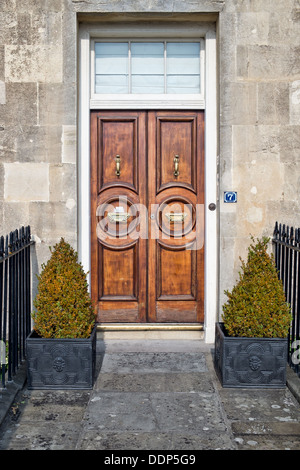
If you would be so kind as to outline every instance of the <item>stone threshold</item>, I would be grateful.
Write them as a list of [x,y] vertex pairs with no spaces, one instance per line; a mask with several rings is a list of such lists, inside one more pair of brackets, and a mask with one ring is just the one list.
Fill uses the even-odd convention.
[[158,339],[204,339],[204,331],[203,324],[193,323],[188,324],[168,323],[142,323],[137,324],[133,323],[97,323],[97,337],[100,339]]

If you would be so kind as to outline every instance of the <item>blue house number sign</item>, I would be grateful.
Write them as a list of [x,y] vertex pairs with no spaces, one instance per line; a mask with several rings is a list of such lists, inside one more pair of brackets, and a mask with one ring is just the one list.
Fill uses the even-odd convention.
[[224,194],[224,202],[227,203],[236,203],[237,201],[237,192],[233,191],[225,191]]

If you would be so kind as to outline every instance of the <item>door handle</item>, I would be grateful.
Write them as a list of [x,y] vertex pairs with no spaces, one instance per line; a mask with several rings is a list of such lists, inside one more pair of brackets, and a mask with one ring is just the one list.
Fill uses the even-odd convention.
[[179,155],[175,155],[174,160],[174,176],[177,177],[178,177],[179,173]]
[[116,160],[116,169],[115,173],[119,178],[120,176],[120,155],[116,155],[115,162]]

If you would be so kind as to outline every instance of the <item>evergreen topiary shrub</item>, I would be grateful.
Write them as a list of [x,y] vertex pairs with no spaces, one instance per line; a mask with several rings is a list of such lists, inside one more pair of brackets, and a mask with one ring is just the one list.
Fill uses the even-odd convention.
[[236,284],[231,292],[225,290],[228,300],[223,306],[223,321],[226,332],[229,336],[283,338],[287,337],[291,320],[291,313],[290,308],[286,301],[282,283],[279,279],[273,257],[267,253],[267,248],[269,239],[264,237],[255,241],[252,236],[252,243],[248,249],[248,253],[247,264],[240,258],[242,265],[242,272],[239,273],[239,282]]
[[62,238],[59,243],[55,245],[53,250],[50,247],[51,256],[47,264],[43,264],[41,274],[37,277],[39,282],[37,295],[34,301],[35,310],[33,311],[32,316],[34,323],[34,329],[38,335],[44,338],[89,338],[95,324],[95,318],[94,309],[88,291],[88,286],[85,274],[81,264],[78,261],[78,256],[74,249]]

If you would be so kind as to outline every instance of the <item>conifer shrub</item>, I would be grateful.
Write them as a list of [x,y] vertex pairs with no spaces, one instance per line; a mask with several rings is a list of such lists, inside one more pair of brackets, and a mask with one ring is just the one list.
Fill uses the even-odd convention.
[[282,283],[279,279],[273,256],[268,254],[267,249],[269,239],[264,237],[255,241],[252,236],[252,243],[248,249],[247,263],[241,259],[241,271],[239,274],[239,280],[231,292],[225,290],[228,300],[223,306],[223,320],[226,333],[230,336],[253,337],[273,337],[280,338],[287,337],[291,320],[291,315],[290,306],[287,304]]
[[32,314],[34,324],[33,328],[39,336],[46,338],[89,338],[95,323],[95,316],[93,307],[88,290],[88,286],[85,274],[82,266],[78,261],[78,256],[75,250],[61,238],[60,242],[50,249],[51,255],[47,264],[43,264],[41,273],[38,277],[38,292],[34,302],[35,309]]

